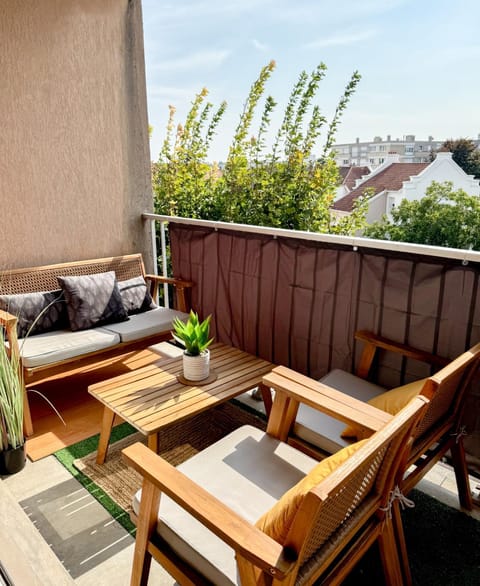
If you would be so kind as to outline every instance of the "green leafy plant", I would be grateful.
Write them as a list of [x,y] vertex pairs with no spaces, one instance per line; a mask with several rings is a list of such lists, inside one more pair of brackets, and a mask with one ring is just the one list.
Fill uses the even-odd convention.
[[188,355],[195,356],[199,355],[208,348],[209,345],[213,342],[213,338],[209,338],[211,315],[201,322],[200,321],[197,313],[190,311],[188,320],[184,322],[177,317],[173,321],[174,332],[171,333],[175,338],[181,340],[185,347],[185,351]]
[[0,450],[6,450],[10,447],[14,449],[24,444],[23,425],[23,419],[24,401],[22,371],[17,355],[13,353],[9,355],[8,347],[5,342],[5,336],[2,328],[0,328]]
[[426,189],[426,193],[421,199],[412,201],[404,199],[399,206],[391,210],[391,219],[384,216],[382,221],[373,223],[365,229],[364,236],[372,238],[464,249],[480,250],[480,200],[478,196],[468,194],[461,189],[454,190],[452,182],[446,182],[442,183],[434,182]]
[[[155,211],[160,214],[337,234],[354,234],[365,226],[366,205],[359,206],[348,220],[332,219],[331,211],[339,180],[338,170],[331,150],[342,116],[360,80],[360,74],[355,71],[347,83],[330,122],[315,101],[327,69],[322,62],[311,72],[302,71],[292,90],[285,108],[281,124],[276,132],[271,128],[276,119],[274,115],[278,104],[272,96],[265,96],[268,81],[275,68],[275,61],[271,62],[262,68],[258,77],[251,86],[231,142],[224,164],[208,163],[208,153],[212,139],[216,133],[227,106],[223,101],[215,111],[212,104],[206,101],[208,92],[205,88],[195,97],[184,124],[175,124],[175,108],[171,105],[166,135],[158,161],[152,165],[152,183],[155,196]],[[318,143],[323,133],[323,149]]]

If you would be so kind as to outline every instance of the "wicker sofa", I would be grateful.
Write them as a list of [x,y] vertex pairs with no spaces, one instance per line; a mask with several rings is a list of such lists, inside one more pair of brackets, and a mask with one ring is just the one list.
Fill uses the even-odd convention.
[[[172,320],[176,316],[185,317],[188,310],[187,292],[192,283],[181,280],[146,274],[141,253],[123,256],[80,261],[28,268],[0,271],[0,324],[4,329],[11,351],[19,354],[24,377],[25,388],[53,376],[63,375],[74,369],[90,367],[126,351],[144,347],[169,338]],[[175,309],[159,307],[152,300],[157,298],[158,285],[165,282],[175,288]],[[100,318],[89,327],[88,306],[101,301],[103,295],[106,300]],[[25,434],[32,435],[33,428],[27,395],[25,391]],[[76,314],[87,318],[79,323],[74,323]],[[38,315],[32,325],[32,314],[40,308]],[[105,282],[110,288],[104,296]]]

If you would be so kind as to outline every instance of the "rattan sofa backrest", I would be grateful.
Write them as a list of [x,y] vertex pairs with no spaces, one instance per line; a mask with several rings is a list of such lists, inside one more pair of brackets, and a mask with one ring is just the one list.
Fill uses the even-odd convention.
[[145,275],[144,266],[141,253],[128,255],[63,263],[51,265],[0,271],[0,294],[16,294],[55,290],[59,288],[57,277],[63,276],[86,275],[114,271],[119,281]]

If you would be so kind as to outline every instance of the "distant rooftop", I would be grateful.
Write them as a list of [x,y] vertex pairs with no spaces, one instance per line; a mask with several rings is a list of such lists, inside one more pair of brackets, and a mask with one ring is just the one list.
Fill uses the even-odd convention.
[[354,188],[357,180],[370,173],[369,167],[365,166],[339,166],[339,173],[342,180],[342,184],[350,191]]
[[367,179],[349,193],[335,203],[333,207],[336,210],[348,212],[352,211],[354,201],[359,197],[363,195],[366,189],[371,189],[375,195],[385,190],[392,191],[397,191],[401,189],[404,181],[408,181],[410,177],[415,176],[428,167],[430,163],[392,163],[387,167]]

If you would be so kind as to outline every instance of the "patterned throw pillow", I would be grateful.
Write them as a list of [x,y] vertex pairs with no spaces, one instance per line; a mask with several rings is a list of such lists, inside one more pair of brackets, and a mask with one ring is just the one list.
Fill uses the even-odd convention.
[[7,311],[18,318],[17,325],[17,334],[18,338],[23,338],[28,335],[33,335],[53,330],[67,327],[68,321],[65,299],[62,290],[27,293],[23,294],[0,295],[0,309]]
[[128,316],[123,304],[114,271],[90,275],[57,277],[65,296],[71,331],[82,330],[106,324],[128,320]]
[[118,285],[124,307],[129,315],[143,312],[158,306],[153,301],[144,278],[140,276],[123,281],[119,281]]

